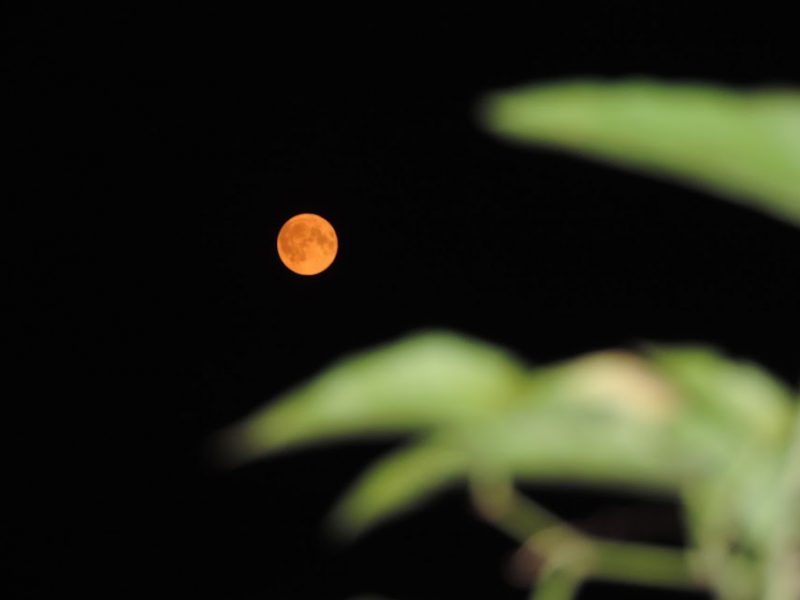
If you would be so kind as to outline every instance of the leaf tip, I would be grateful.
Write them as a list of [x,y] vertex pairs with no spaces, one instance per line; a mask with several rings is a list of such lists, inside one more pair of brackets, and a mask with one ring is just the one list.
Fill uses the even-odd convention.
[[326,538],[333,543],[337,545],[345,545],[354,543],[364,535],[369,528],[369,524],[362,519],[358,519],[346,505],[339,504],[333,509],[324,521],[323,530]]

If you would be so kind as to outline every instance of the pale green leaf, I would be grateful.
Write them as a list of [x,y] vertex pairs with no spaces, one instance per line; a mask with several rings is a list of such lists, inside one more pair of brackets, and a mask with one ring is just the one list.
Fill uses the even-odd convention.
[[652,348],[650,355],[654,363],[664,376],[676,386],[690,410],[718,429],[726,430],[736,438],[737,444],[741,445],[745,439],[757,440],[768,445],[780,447],[786,440],[790,430],[793,407],[792,393],[790,389],[761,367],[751,362],[732,360],[709,348],[697,347]]
[[792,89],[766,89],[754,91],[733,91],[705,84],[671,84],[642,79],[613,82],[581,80],[521,87],[488,95],[481,104],[480,119],[487,130],[510,140],[570,151],[650,173],[673,177],[769,212],[778,217],[800,224],[800,92]]
[[687,458],[674,444],[669,429],[661,425],[647,425],[594,414],[580,414],[574,408],[557,410],[552,405],[542,404],[510,412],[504,416],[451,429],[397,452],[378,462],[356,481],[334,511],[332,519],[335,530],[349,537],[359,534],[381,522],[413,509],[443,489],[473,477],[509,476],[518,481],[575,485],[611,489],[621,488],[648,493],[673,494],[691,477],[700,477],[712,472],[715,465],[702,471],[703,461],[695,456]]
[[719,465],[711,477],[687,491],[694,528],[712,532],[713,537],[736,522],[741,543],[764,548],[764,533],[773,529],[779,516],[774,500],[781,457],[789,440],[793,410],[791,390],[755,363],[732,360],[710,348],[696,347],[653,348],[650,354],[655,365],[677,388],[684,400],[686,413],[676,433],[682,446],[694,448],[697,454],[708,457]]
[[798,560],[800,556],[800,408],[796,408],[793,420],[793,435],[781,468],[783,472],[774,495],[777,512],[779,517],[776,521],[777,525],[768,534],[768,552],[769,562],[767,570],[769,582],[767,587],[766,600],[777,600],[800,596],[800,570],[798,570]]
[[349,536],[357,535],[379,523],[412,509],[443,489],[472,477],[508,476],[521,481],[568,484],[609,488],[622,487],[635,491],[674,492],[687,474],[671,442],[668,429],[663,426],[616,418],[611,413],[599,413],[578,405],[557,406],[545,400],[476,422],[447,428],[415,445],[400,450],[374,464],[346,493],[333,513],[333,524],[337,532]]
[[466,455],[457,448],[442,442],[437,438],[432,438],[400,450],[380,460],[366,471],[344,495],[331,516],[331,524],[337,533],[350,537],[360,534],[382,521],[414,508],[442,489],[459,481],[467,472]]
[[[670,443],[669,431],[675,400],[647,368],[646,363],[633,355],[620,352],[601,352],[549,367],[534,369],[514,402],[501,411],[478,420],[439,428],[437,433],[376,463],[347,492],[334,513],[334,523],[338,531],[352,536],[414,507],[441,489],[470,477],[510,476],[518,479],[604,486],[622,485],[641,490],[673,490],[683,472]],[[703,464],[696,456],[692,464]]]
[[380,436],[406,433],[447,423],[470,421],[501,409],[514,399],[525,382],[525,371],[520,362],[508,353],[490,345],[466,337],[444,332],[432,332],[416,335],[342,360],[301,386],[290,391],[249,416],[223,434],[222,444],[230,460],[239,461],[291,447],[354,436]]
[[467,453],[472,468],[481,473],[506,474],[518,480],[627,489],[633,491],[671,493],[690,476],[698,475],[697,470],[704,468],[701,460],[689,466],[675,446],[669,425],[616,418],[611,415],[573,408],[561,409],[530,406],[491,419],[463,431],[455,443]]

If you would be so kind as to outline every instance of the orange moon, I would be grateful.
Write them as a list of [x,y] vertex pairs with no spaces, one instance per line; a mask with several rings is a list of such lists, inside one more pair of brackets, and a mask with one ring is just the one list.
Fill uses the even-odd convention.
[[338,240],[333,226],[325,219],[315,214],[305,213],[293,216],[280,229],[277,240],[277,248],[280,259],[287,268],[295,273],[302,275],[316,275],[327,269],[335,259],[338,249]]

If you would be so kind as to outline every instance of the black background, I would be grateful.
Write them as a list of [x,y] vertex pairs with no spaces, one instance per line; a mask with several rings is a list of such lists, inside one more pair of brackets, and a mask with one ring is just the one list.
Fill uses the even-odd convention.
[[[472,516],[463,493],[453,491],[420,512],[383,527],[354,546],[338,546],[321,536],[321,519],[346,483],[388,444],[350,444],[300,453],[227,473],[212,468],[202,452],[207,436],[344,353],[426,326],[450,327],[509,347],[532,362],[545,362],[608,346],[632,346],[644,340],[704,342],[762,363],[790,382],[798,380],[799,233],[787,225],[696,191],[556,154],[507,147],[477,130],[472,112],[481,92],[524,82],[587,75],[612,77],[645,74],[672,80],[709,80],[736,85],[798,83],[800,62],[790,18],[763,5],[743,11],[621,2],[593,6],[567,2],[457,8],[413,8],[400,4],[367,10],[180,4],[4,8],[2,65],[7,149],[9,290],[13,359],[9,364],[4,487],[10,508],[2,513],[2,537],[13,558],[2,566],[7,598],[201,596],[237,599],[343,598],[375,591],[397,600],[526,597],[504,574],[515,546]],[[320,212],[337,227],[341,252],[331,269],[315,278],[297,278],[280,265],[274,247],[279,225],[297,212]],[[541,500],[568,518],[583,519],[602,506],[636,503],[634,499],[530,488]],[[652,541],[680,542],[678,517],[669,503],[646,506]],[[637,588],[590,584],[581,597],[674,597]],[[617,522],[610,534],[643,536]]]

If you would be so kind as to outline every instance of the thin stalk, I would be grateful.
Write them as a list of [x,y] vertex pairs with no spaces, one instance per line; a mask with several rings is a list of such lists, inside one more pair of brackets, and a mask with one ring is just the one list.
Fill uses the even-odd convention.
[[687,551],[645,544],[597,539],[582,532],[561,520],[538,504],[505,485],[494,488],[483,485],[473,485],[472,490],[476,506],[486,520],[544,560],[544,573],[559,572],[561,584],[553,583],[554,589],[564,584],[563,578],[568,576],[579,582],[588,577],[605,580],[673,588],[699,588],[700,584],[690,567]]
[[579,589],[583,582],[583,580],[564,570],[552,570],[544,573],[538,580],[535,586],[531,589],[530,600],[570,600],[575,597]]

